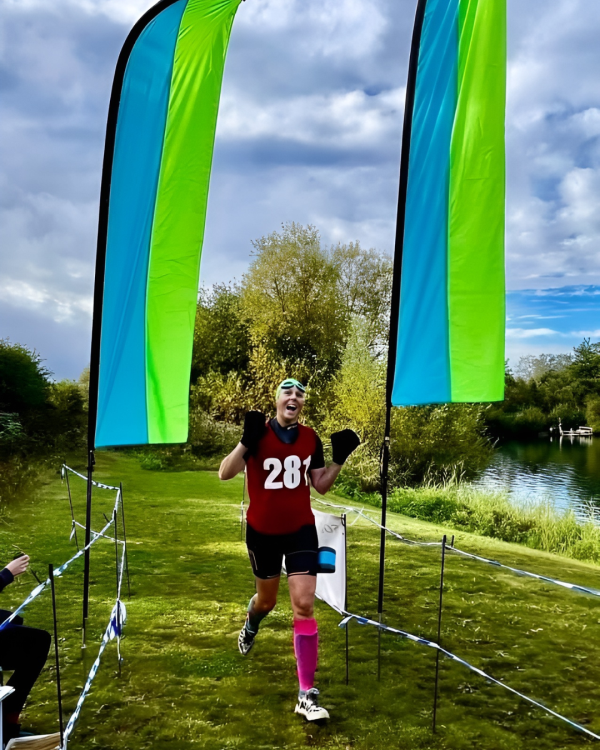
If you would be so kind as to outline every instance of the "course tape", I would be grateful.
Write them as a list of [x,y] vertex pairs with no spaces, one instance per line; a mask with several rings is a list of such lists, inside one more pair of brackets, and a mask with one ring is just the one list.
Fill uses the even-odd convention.
[[[81,557],[100,537],[105,537],[105,533],[113,523],[112,517],[100,532],[90,531],[93,537],[87,545],[81,549],[71,558],[54,570],[54,578],[60,577],[74,561]],[[0,631],[4,630],[17,616],[51,584],[50,578],[47,579],[34,588],[28,596],[10,616],[0,624]],[[114,509],[118,510],[120,499],[120,491],[117,487],[117,494]]]
[[72,732],[79,717],[85,699],[90,691],[94,679],[99,668],[102,655],[108,643],[116,637],[120,636],[126,620],[126,607],[118,598],[112,610],[109,622],[103,636],[98,654],[90,670],[85,684],[77,702],[76,708],[70,718],[64,731],[64,739],[62,750],[66,750],[68,738]]
[[[509,566],[494,560],[470,553],[450,545],[446,543],[446,550],[451,551],[468,558],[504,569],[521,576],[532,578],[547,583],[559,586],[569,590],[594,596],[600,597],[600,590],[595,589],[588,587],[563,581],[539,574]],[[332,504],[313,497],[312,499],[324,505],[353,512],[374,524],[380,528],[384,528],[377,522],[366,515],[363,511],[351,506],[345,506]],[[386,527],[385,528],[386,532],[403,542],[417,546],[441,546],[441,543],[435,542],[426,543],[408,539]]]
[[592,588],[566,582],[546,576],[515,568],[501,563],[497,561],[466,552],[458,548],[447,545],[446,549],[468,558],[504,569],[512,572],[518,575],[533,578],[548,583],[560,586],[566,589],[595,596],[600,597],[600,591]]
[[[74,470],[64,463],[61,468],[61,476],[64,480],[65,471],[68,471],[82,479],[87,482],[88,481],[88,477]],[[114,491],[119,491],[121,488],[97,482],[93,480],[91,484],[101,489],[113,490]]]
[[523,700],[561,720],[577,730],[596,740],[600,740],[600,736],[582,726],[547,707],[541,703],[529,697],[506,684],[492,677],[487,673],[448,651],[436,643],[409,633],[354,614],[346,613],[344,619],[339,623],[339,627],[346,627],[351,620],[355,620],[359,625],[371,625],[383,631],[402,637],[418,644],[426,646],[438,651],[453,661],[458,663],[487,680],[502,687]]
[[[115,541],[119,544],[123,545],[125,544],[124,540],[120,539],[115,539],[115,537],[110,536],[101,532],[92,532],[108,540],[115,542]],[[85,525],[75,521],[72,523],[84,530],[86,529]]]
[[350,506],[345,506],[331,503],[318,499],[320,498],[311,497],[311,499],[323,505],[334,508],[352,512],[363,518],[376,526],[380,529],[384,529],[388,533],[404,543],[411,545],[425,547],[441,547],[441,542],[424,542],[408,539],[402,536],[398,533],[392,530],[387,527],[383,527],[381,524],[364,513],[364,509],[360,509]]

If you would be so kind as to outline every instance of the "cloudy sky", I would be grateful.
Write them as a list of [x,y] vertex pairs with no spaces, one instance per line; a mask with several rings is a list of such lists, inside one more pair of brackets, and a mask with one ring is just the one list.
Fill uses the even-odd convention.
[[[351,240],[392,252],[404,91],[415,0],[249,0],[241,5],[234,25],[225,75],[214,162],[202,272],[205,283],[241,277],[248,264],[251,240],[276,229],[286,220],[316,224],[325,243]],[[132,24],[153,2],[129,0],[0,0],[2,18],[0,62],[1,112],[0,155],[0,336],[37,348],[57,377],[76,378],[88,361],[98,197],[107,106],[117,54]],[[585,336],[600,339],[600,8],[599,0],[508,0],[509,46],[507,121],[507,274],[508,290],[507,351],[513,362],[523,353],[567,351]]]

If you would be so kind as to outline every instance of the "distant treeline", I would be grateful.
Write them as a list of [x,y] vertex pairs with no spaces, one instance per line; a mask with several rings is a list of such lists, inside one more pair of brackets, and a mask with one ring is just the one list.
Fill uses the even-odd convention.
[[0,500],[4,500],[19,490],[28,477],[35,475],[36,466],[57,460],[68,452],[83,447],[87,423],[87,387],[89,372],[85,370],[79,382],[68,381],[52,382],[52,374],[44,365],[40,354],[17,343],[5,339],[0,341]]
[[572,354],[528,356],[521,358],[514,372],[507,366],[505,401],[491,406],[486,413],[486,422],[491,435],[502,438],[534,436],[551,428],[556,431],[560,420],[564,430],[584,425],[591,426],[596,433],[600,433],[600,342],[592,343],[585,338],[582,343],[574,349]]
[[[196,316],[190,394],[190,436],[186,446],[150,447],[138,449],[143,465],[153,468],[212,466],[239,441],[244,413],[253,408],[273,416],[275,387],[286,376],[294,376],[309,386],[304,418],[325,440],[336,430],[351,427],[360,434],[363,443],[349,461],[339,481],[347,493],[377,490],[385,411],[385,383],[392,276],[391,258],[378,250],[362,248],[358,242],[325,247],[316,228],[290,223],[254,242],[250,268],[240,281],[200,289]],[[455,404],[393,409],[391,486],[440,483],[471,476],[488,461],[496,438],[534,435],[557,425],[560,417],[565,428],[587,423],[600,432],[600,344],[586,340],[570,355],[522,357],[515,372],[506,371],[506,402],[495,404]],[[0,462],[84,448],[89,372],[85,370],[78,382],[53,383],[38,353],[4,340],[0,344]]]

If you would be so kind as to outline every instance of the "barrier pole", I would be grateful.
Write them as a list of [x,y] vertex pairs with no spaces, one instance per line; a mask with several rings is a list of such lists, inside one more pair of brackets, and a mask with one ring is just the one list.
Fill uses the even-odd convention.
[[124,507],[123,494],[123,485],[121,481],[119,487],[120,494],[121,516],[122,520],[123,534],[123,539],[125,546],[125,569],[127,574],[128,594],[128,599],[131,599],[130,578],[129,568],[128,561],[128,554],[126,534],[125,519]]
[[[345,567],[345,595],[344,608],[347,613],[348,609],[348,593],[347,570],[347,523],[346,521],[347,517],[345,513],[341,515],[344,532],[344,537],[345,553],[344,557]],[[349,685],[349,629],[348,624],[345,629],[345,684]]]
[[69,471],[65,469],[65,475],[68,493],[72,522],[72,527],[76,544],[77,549],[79,552],[79,547],[75,522],[74,510],[72,500],[69,478]]
[[116,576],[116,594],[117,610],[116,614],[117,624],[117,655],[118,659],[119,675],[121,674],[121,664],[120,641],[120,601],[119,582],[120,576],[119,572],[118,535],[117,521],[118,517],[116,507],[113,511],[114,532],[115,546]]
[[91,539],[92,484],[92,479],[93,467],[95,462],[94,453],[94,449],[90,448],[88,451],[87,486],[86,517],[85,539],[84,574],[83,611],[82,634],[82,648],[86,648],[86,625],[89,612],[89,593],[90,571],[90,550],[89,546]]
[[[437,644],[441,647],[441,628],[442,618],[443,596],[446,542],[447,537],[443,534],[442,543],[440,586],[438,618]],[[434,693],[433,720],[432,729],[435,734],[436,731],[436,722],[438,695],[439,671],[440,650],[436,650],[436,663],[435,682]]]
[[54,636],[56,675],[58,705],[60,736],[60,746],[63,747],[64,741],[64,733],[62,713],[62,702],[60,676],[59,651],[58,646],[57,620],[56,600],[53,564],[49,564],[49,576],[51,583],[52,604],[53,616]]

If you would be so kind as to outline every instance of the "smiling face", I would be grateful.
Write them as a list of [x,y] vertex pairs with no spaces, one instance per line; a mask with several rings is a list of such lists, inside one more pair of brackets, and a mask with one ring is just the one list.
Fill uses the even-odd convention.
[[282,388],[276,401],[277,415],[277,420],[281,426],[288,426],[297,422],[305,402],[305,393],[296,387],[292,385],[290,388]]

